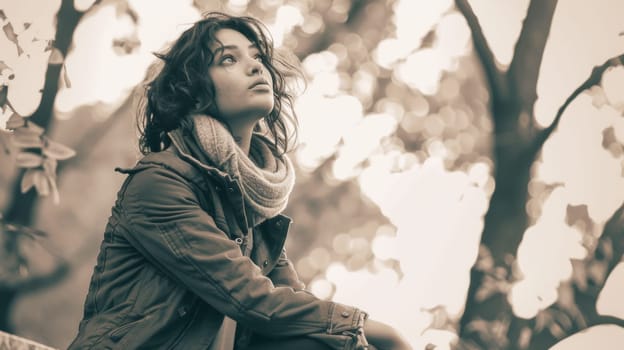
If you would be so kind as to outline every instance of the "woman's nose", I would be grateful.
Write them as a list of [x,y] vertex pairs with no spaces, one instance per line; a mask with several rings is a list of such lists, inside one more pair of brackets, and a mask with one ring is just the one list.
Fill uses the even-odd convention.
[[248,73],[251,75],[262,74],[263,70],[263,63],[259,61],[256,59],[251,59],[251,61],[248,68]]

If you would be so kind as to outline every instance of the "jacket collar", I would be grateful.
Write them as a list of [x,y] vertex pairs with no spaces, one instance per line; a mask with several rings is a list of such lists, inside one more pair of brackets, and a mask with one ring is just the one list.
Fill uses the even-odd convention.
[[168,135],[171,140],[177,154],[183,159],[198,167],[209,174],[226,184],[236,182],[236,179],[227,173],[211,165],[207,157],[203,157],[201,160],[193,154],[201,154],[198,151],[192,152],[191,148],[192,146],[183,138],[188,137],[192,137],[192,135],[185,136],[180,129],[176,129],[168,133]]
[[[192,137],[192,135],[184,135],[182,130],[176,129],[168,133],[168,135],[172,142],[173,150],[180,158],[194,165],[206,173],[212,179],[217,181],[217,185],[226,192],[229,199],[232,204],[237,203],[233,211],[240,229],[246,233],[250,225],[246,214],[244,202],[242,195],[242,186],[237,178],[209,164],[209,159],[206,158],[201,160],[192,154],[202,155],[199,150],[192,151],[193,145],[186,141],[184,137]],[[279,229],[288,228],[292,221],[290,217],[279,213],[276,217],[270,218],[263,222],[262,226],[269,228],[277,227]]]

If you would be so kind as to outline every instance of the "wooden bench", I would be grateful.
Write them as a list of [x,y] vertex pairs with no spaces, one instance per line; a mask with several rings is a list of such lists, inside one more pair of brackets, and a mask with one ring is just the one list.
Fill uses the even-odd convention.
[[31,340],[26,339],[15,335],[0,331],[0,349],[21,350],[58,350],[44,345]]

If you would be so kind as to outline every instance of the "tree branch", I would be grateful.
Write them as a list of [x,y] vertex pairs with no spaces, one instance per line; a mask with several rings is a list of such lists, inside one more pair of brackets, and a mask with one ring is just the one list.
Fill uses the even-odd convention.
[[[7,221],[13,222],[28,226],[32,223],[34,212],[34,208],[37,197],[34,190],[32,190],[22,195],[20,183],[26,169],[21,169],[18,174],[13,185],[12,192],[6,211],[5,217]],[[48,65],[46,73],[41,101],[35,112],[31,115],[29,119],[43,128],[48,129],[53,119],[53,112],[54,102],[58,92],[58,87],[62,65]],[[73,39],[73,34],[80,20],[84,14],[75,10],[72,0],[63,0],[56,17],[57,23],[57,29],[54,41],[54,46],[66,57]]]
[[[36,111],[31,115],[30,120],[42,127],[47,129],[53,118],[53,107],[56,96],[58,92],[58,87],[62,65],[48,65],[46,73],[41,101]],[[84,13],[76,11],[71,0],[63,0],[56,17],[57,23],[57,29],[54,40],[54,47],[58,49],[65,58],[69,51],[73,38],[73,34],[78,24]]]
[[[599,259],[597,253],[603,254],[607,264],[604,279],[600,284],[592,284],[583,288],[573,281],[565,282],[569,284],[573,298],[566,303],[562,303],[561,299],[556,303],[550,306],[547,310],[551,310],[553,313],[560,312],[569,316],[575,323],[565,330],[570,333],[574,333],[578,331],[592,326],[604,324],[615,324],[624,327],[624,320],[619,318],[607,315],[600,315],[596,307],[596,303],[599,295],[602,290],[609,275],[621,260],[624,253],[624,203],[623,203],[614,213],[604,226],[603,232],[596,245],[596,249],[584,259],[585,263]],[[605,254],[598,249],[604,249],[605,244],[612,248],[610,254]]]
[[608,68],[618,65],[624,64],[624,54],[607,59],[602,65],[594,67],[594,68],[589,76],[580,86],[576,88],[559,109],[552,123],[537,135],[533,144],[533,150],[535,154],[540,151],[543,145],[557,127],[563,114],[569,105],[583,92],[600,83],[603,75]]
[[305,46],[304,44],[297,48],[296,53],[299,58],[304,58],[310,54],[324,50],[332,43],[337,41],[336,39],[344,27],[348,28],[354,26],[366,11],[364,11],[368,5],[380,1],[378,0],[354,0],[349,10],[347,20],[343,23],[338,23],[330,22],[320,35],[317,40],[313,40],[311,45]]
[[612,324],[617,325],[621,327],[624,327],[624,320],[616,317],[610,316],[599,316],[595,321],[591,323],[590,327],[592,326],[603,325]]
[[23,293],[32,292],[52,286],[61,281],[78,266],[82,266],[84,262],[92,258],[94,253],[99,249],[100,236],[96,234],[88,234],[82,241],[79,247],[72,253],[70,257],[65,257],[58,254],[58,247],[51,247],[43,244],[45,241],[38,241],[46,251],[56,258],[55,266],[53,270],[44,274],[28,276],[20,279],[0,279],[0,289],[11,291],[18,294]]
[[621,260],[624,254],[624,202],[614,213],[606,223],[601,236],[598,241],[598,248],[602,244],[609,244],[612,248],[612,254],[607,264],[607,271],[606,275],[608,276]]
[[70,271],[71,267],[66,261],[62,260],[63,261],[58,262],[53,271],[42,275],[33,276],[29,278],[22,280],[15,288],[18,293],[31,292],[43,289],[56,284],[62,280],[67,276]]
[[557,0],[531,0],[527,12],[520,35],[514,50],[514,55],[507,74],[509,78],[510,89],[516,92],[522,107],[531,117],[533,114],[533,107],[537,97],[536,88],[543,55],[547,40],[549,36],[552,21],[557,3]]
[[508,90],[506,78],[496,66],[496,60],[485,37],[477,17],[467,0],[455,0],[455,4],[457,8],[463,15],[470,29],[472,35],[473,45],[476,52],[484,69],[487,81],[490,87],[490,92],[493,100],[505,100],[508,96]]
[[[621,260],[624,253],[624,203],[622,203],[605,224],[603,231],[596,244],[596,248],[585,260],[586,263],[591,261],[604,260],[606,265],[603,281],[582,289],[578,285],[573,285],[574,297],[575,303],[579,310],[580,314],[584,316],[588,327],[599,324],[611,323],[624,324],[624,320],[619,319],[611,316],[600,315],[596,308],[596,304],[598,297],[604,286],[609,275]],[[605,249],[610,252],[605,254]]]

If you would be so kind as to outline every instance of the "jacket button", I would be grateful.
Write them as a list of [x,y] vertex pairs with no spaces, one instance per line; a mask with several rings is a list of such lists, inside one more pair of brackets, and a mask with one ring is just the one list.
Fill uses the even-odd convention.
[[269,264],[268,260],[265,260],[263,261],[263,265],[264,267],[268,266],[268,262]]
[[349,317],[350,315],[351,314],[347,311],[343,311],[341,314],[342,317],[345,318]]

